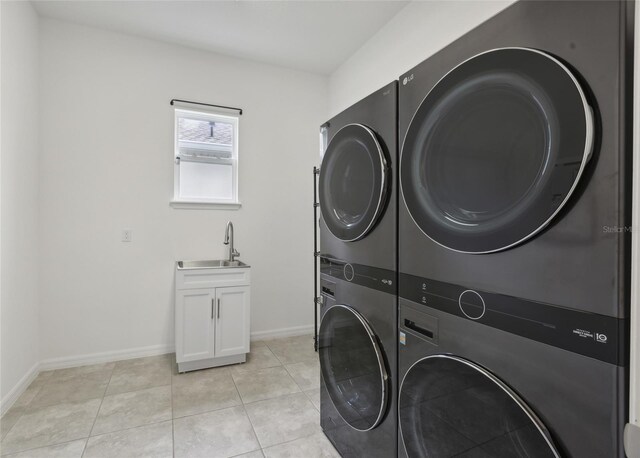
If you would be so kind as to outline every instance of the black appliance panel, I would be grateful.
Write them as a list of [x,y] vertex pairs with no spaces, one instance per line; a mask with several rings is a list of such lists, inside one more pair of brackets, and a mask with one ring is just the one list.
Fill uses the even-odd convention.
[[[375,337],[375,341],[384,361],[387,377],[388,395],[384,411],[377,425],[370,430],[359,430],[345,420],[337,408],[329,392],[336,387],[330,377],[325,377],[326,370],[321,368],[321,425],[325,434],[344,458],[360,458],[364,456],[375,458],[388,458],[396,455],[397,447],[397,327],[397,296],[393,293],[388,293],[364,286],[322,273],[320,279],[322,294],[321,316],[323,321],[340,305],[348,307],[364,319]],[[360,336],[353,336],[343,333],[344,339],[332,339],[327,342],[336,342],[336,350],[340,349],[348,353],[350,358],[355,357],[354,349],[349,349],[349,343],[361,348],[373,362],[371,350],[377,348]],[[354,325],[354,330],[361,331],[357,324],[350,319],[356,316],[347,311],[345,323]],[[353,386],[348,388],[351,394],[355,394],[353,406],[366,404],[358,404],[359,390]],[[352,367],[342,366],[343,374],[354,374]],[[335,353],[336,361],[343,359],[347,356]],[[359,367],[375,366],[371,364],[355,364]],[[368,395],[369,391],[365,389],[361,394]],[[374,402],[370,405],[377,404],[380,408],[380,402]],[[321,366],[327,362],[321,359]],[[364,384],[360,387],[366,387],[370,385]],[[341,369],[336,363],[336,368]]]
[[[392,171],[397,165],[397,82],[394,81],[353,105],[331,119],[324,125],[327,130],[327,138],[330,144],[345,126],[356,124],[363,126],[373,132],[386,161],[385,185],[380,188],[376,184],[356,189],[356,186],[342,186],[349,182],[344,179],[345,173],[336,175],[338,184],[334,189],[337,193],[329,198],[338,200],[354,215],[359,213],[356,209],[364,206],[364,200],[372,202],[369,208],[375,209],[376,191],[381,189],[387,196],[382,198],[378,216],[363,216],[361,221],[373,221],[373,225],[367,229],[363,222],[359,226],[366,234],[352,241],[348,241],[360,231],[346,230],[344,240],[333,234],[329,226],[335,223],[337,217],[329,212],[325,218],[325,210],[331,211],[328,205],[329,201],[320,194],[320,203],[326,207],[321,213],[320,224],[320,245],[322,254],[328,258],[346,259],[353,263],[396,271],[397,225],[397,181]],[[376,167],[374,159],[375,148],[369,146],[373,163],[367,165],[364,157],[368,155],[360,146],[358,157],[363,157],[365,168],[371,169]],[[331,175],[325,174],[325,163],[320,172],[320,185],[328,191],[331,187],[328,181],[322,184],[323,179],[328,180]],[[359,176],[362,171],[348,165],[340,168],[344,171],[350,169],[348,176],[352,173]],[[338,236],[342,233],[339,227],[342,223],[337,223],[333,229]],[[374,181],[379,179],[374,171],[370,178]]]

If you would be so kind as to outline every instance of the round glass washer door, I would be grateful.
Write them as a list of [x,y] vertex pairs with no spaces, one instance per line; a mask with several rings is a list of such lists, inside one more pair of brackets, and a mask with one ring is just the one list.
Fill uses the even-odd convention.
[[449,355],[435,355],[420,359],[407,371],[400,386],[399,411],[400,438],[409,458],[433,458],[470,457],[485,458],[498,457],[557,458],[561,456],[556,448],[548,431],[536,415],[515,392],[487,370],[465,359]]
[[429,238],[451,250],[468,253],[488,253],[507,249],[533,236],[545,227],[565,204],[574,190],[591,155],[593,146],[593,115],[579,82],[568,68],[553,56],[537,50],[524,48],[502,48],[480,54],[460,64],[441,79],[426,96],[413,117],[403,143],[400,164],[400,181],[403,198],[410,214],[417,225]]
[[319,354],[321,373],[327,391],[335,408],[344,421],[358,431],[367,431],[376,427],[382,420],[387,409],[389,394],[389,379],[382,350],[370,326],[362,315],[350,306],[339,304],[330,307],[322,317],[319,332]]
[[330,232],[339,239],[349,242],[359,240],[372,230],[382,213],[388,196],[388,164],[380,144],[374,132],[366,126],[359,124],[349,124],[338,131],[329,142],[321,165],[319,183],[319,199],[322,216]]

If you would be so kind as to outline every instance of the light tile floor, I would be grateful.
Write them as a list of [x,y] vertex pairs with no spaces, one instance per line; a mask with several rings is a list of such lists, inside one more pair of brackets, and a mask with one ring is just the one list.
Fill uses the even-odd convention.
[[201,457],[290,458],[339,457],[321,431],[319,424],[319,365],[311,336],[299,336],[252,343],[247,363],[181,374],[177,374],[174,355],[166,355],[51,371],[41,373],[0,421],[1,438],[0,449],[2,456],[21,458],[76,458],[83,457],[126,458],[157,457],[196,458]]

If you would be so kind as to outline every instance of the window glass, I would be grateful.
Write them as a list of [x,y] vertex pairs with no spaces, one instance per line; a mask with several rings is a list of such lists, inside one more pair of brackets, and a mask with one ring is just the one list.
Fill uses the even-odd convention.
[[176,109],[175,116],[175,149],[174,202],[185,202],[238,203],[238,147],[237,143],[238,133],[238,117],[204,112]]
[[233,170],[232,165],[217,164],[193,162],[183,162],[180,167],[180,180],[181,184],[180,193],[180,198],[199,198],[203,196],[216,196],[222,199],[232,199]]
[[215,144],[231,145],[233,140],[233,124],[211,120],[196,119],[185,117],[178,117],[178,140]]

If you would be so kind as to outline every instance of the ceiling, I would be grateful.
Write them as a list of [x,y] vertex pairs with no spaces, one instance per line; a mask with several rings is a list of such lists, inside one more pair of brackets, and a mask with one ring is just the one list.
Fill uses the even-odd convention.
[[409,2],[403,1],[193,1],[185,0],[163,1],[93,1],[34,1],[34,6],[40,15],[187,46],[232,56],[320,74],[330,74],[360,47]]

